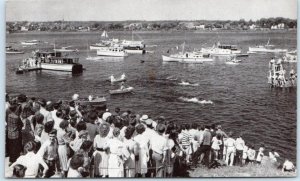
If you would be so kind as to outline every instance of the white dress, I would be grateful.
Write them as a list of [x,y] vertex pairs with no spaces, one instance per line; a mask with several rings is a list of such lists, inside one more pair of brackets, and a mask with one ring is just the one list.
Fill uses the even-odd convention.
[[125,149],[127,149],[129,154],[125,157],[127,157],[127,159],[124,164],[125,168],[126,177],[135,177],[136,169],[135,153],[138,151],[138,143],[132,139],[127,140],[129,139],[124,138],[124,141]]
[[113,138],[108,141],[108,146],[110,150],[110,154],[108,162],[108,174],[110,178],[119,177],[124,177],[123,163],[122,156],[122,150],[124,149],[124,145],[121,141],[116,138]]
[[149,144],[150,140],[145,136],[143,134],[139,134],[135,136],[134,139],[139,145],[139,159],[136,164],[136,172],[142,174],[146,174],[148,170],[147,163],[149,160]]

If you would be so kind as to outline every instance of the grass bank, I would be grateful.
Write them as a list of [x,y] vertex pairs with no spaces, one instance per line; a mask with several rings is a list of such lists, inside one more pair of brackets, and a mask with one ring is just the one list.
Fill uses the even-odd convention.
[[249,164],[242,167],[236,166],[222,166],[218,168],[213,169],[209,169],[201,165],[196,168],[190,170],[189,172],[189,176],[192,177],[294,177],[298,176],[296,172],[285,172],[283,173],[280,168],[279,170],[274,164],[269,161],[271,160],[267,160],[261,165],[255,165],[257,164],[249,165]]

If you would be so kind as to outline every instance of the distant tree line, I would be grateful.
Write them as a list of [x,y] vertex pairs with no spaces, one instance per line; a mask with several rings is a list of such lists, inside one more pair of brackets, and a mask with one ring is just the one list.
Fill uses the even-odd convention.
[[19,22],[6,22],[6,29],[8,32],[29,31],[100,31],[105,30],[109,31],[116,30],[163,30],[167,31],[172,30],[183,30],[206,29],[215,29],[238,30],[246,30],[251,29],[254,27],[257,29],[261,28],[264,29],[269,29],[273,26],[283,24],[284,29],[292,29],[297,28],[297,20],[279,17],[275,18],[262,18],[255,21],[251,20],[247,21],[242,19],[235,21],[228,20],[226,21],[211,21],[207,20],[185,21],[176,21],[178,20],[171,21],[118,21],[108,22],[98,21],[100,22],[92,21],[83,22],[81,21],[65,21],[43,22],[29,22],[25,21]]

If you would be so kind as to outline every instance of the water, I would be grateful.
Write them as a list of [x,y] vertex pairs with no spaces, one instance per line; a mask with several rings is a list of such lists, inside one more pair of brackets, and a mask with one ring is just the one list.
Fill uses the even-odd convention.
[[[124,110],[130,109],[140,114],[147,114],[154,118],[163,116],[180,124],[196,122],[200,124],[221,124],[226,132],[233,131],[235,136],[243,132],[247,144],[254,144],[257,150],[260,144],[264,143],[267,150],[275,149],[280,155],[292,159],[295,163],[296,157],[296,89],[270,89],[267,83],[268,69],[268,62],[273,55],[252,55],[241,59],[244,61],[238,65],[227,65],[222,58],[211,63],[198,64],[162,63],[161,55],[170,49],[174,50],[185,41],[187,49],[207,47],[218,41],[229,44],[235,44],[245,52],[252,46],[259,44],[266,44],[268,40],[279,48],[296,49],[296,32],[217,32],[194,33],[190,32],[167,32],[161,33],[151,32],[138,34],[149,45],[158,45],[148,49],[154,51],[154,54],[138,55],[131,55],[125,58],[109,58],[93,61],[84,59],[88,56],[93,56],[96,52],[87,52],[88,44],[97,42],[100,37],[100,33],[43,33],[11,34],[7,35],[7,43],[27,52],[23,55],[7,55],[6,76],[6,91],[10,93],[24,93],[29,96],[43,97],[50,100],[69,99],[74,93],[78,93],[82,97],[86,97],[91,94],[100,96],[104,95],[108,100],[108,107],[113,110],[117,106]],[[19,64],[23,58],[28,57],[35,48],[21,47],[18,42],[22,40],[30,40],[37,39],[49,43],[38,48],[52,47],[51,43],[55,43],[56,47],[70,45],[80,50],[78,54],[81,62],[86,69],[82,75],[76,76],[67,73],[46,71],[38,72],[31,72],[21,75],[15,75],[14,68]],[[119,85],[111,85],[107,80],[110,75],[120,76],[124,72],[128,78],[127,84],[135,88],[134,94],[110,96],[108,90],[118,88]],[[131,32],[110,32],[109,37],[131,39]],[[187,86],[179,85],[182,79],[197,84],[199,86]],[[296,63],[283,65],[288,69],[296,68]],[[178,81],[166,80],[169,76],[178,77]]]

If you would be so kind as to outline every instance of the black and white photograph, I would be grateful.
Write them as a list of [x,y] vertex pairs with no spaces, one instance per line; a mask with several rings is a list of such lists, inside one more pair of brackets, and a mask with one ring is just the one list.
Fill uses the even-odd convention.
[[225,177],[252,178],[272,177],[293,178],[297,175],[297,0],[6,0],[4,30],[5,42],[4,77],[5,83],[5,109],[3,113],[5,121],[5,144],[2,148],[5,155],[4,178],[65,178],[221,178]]

